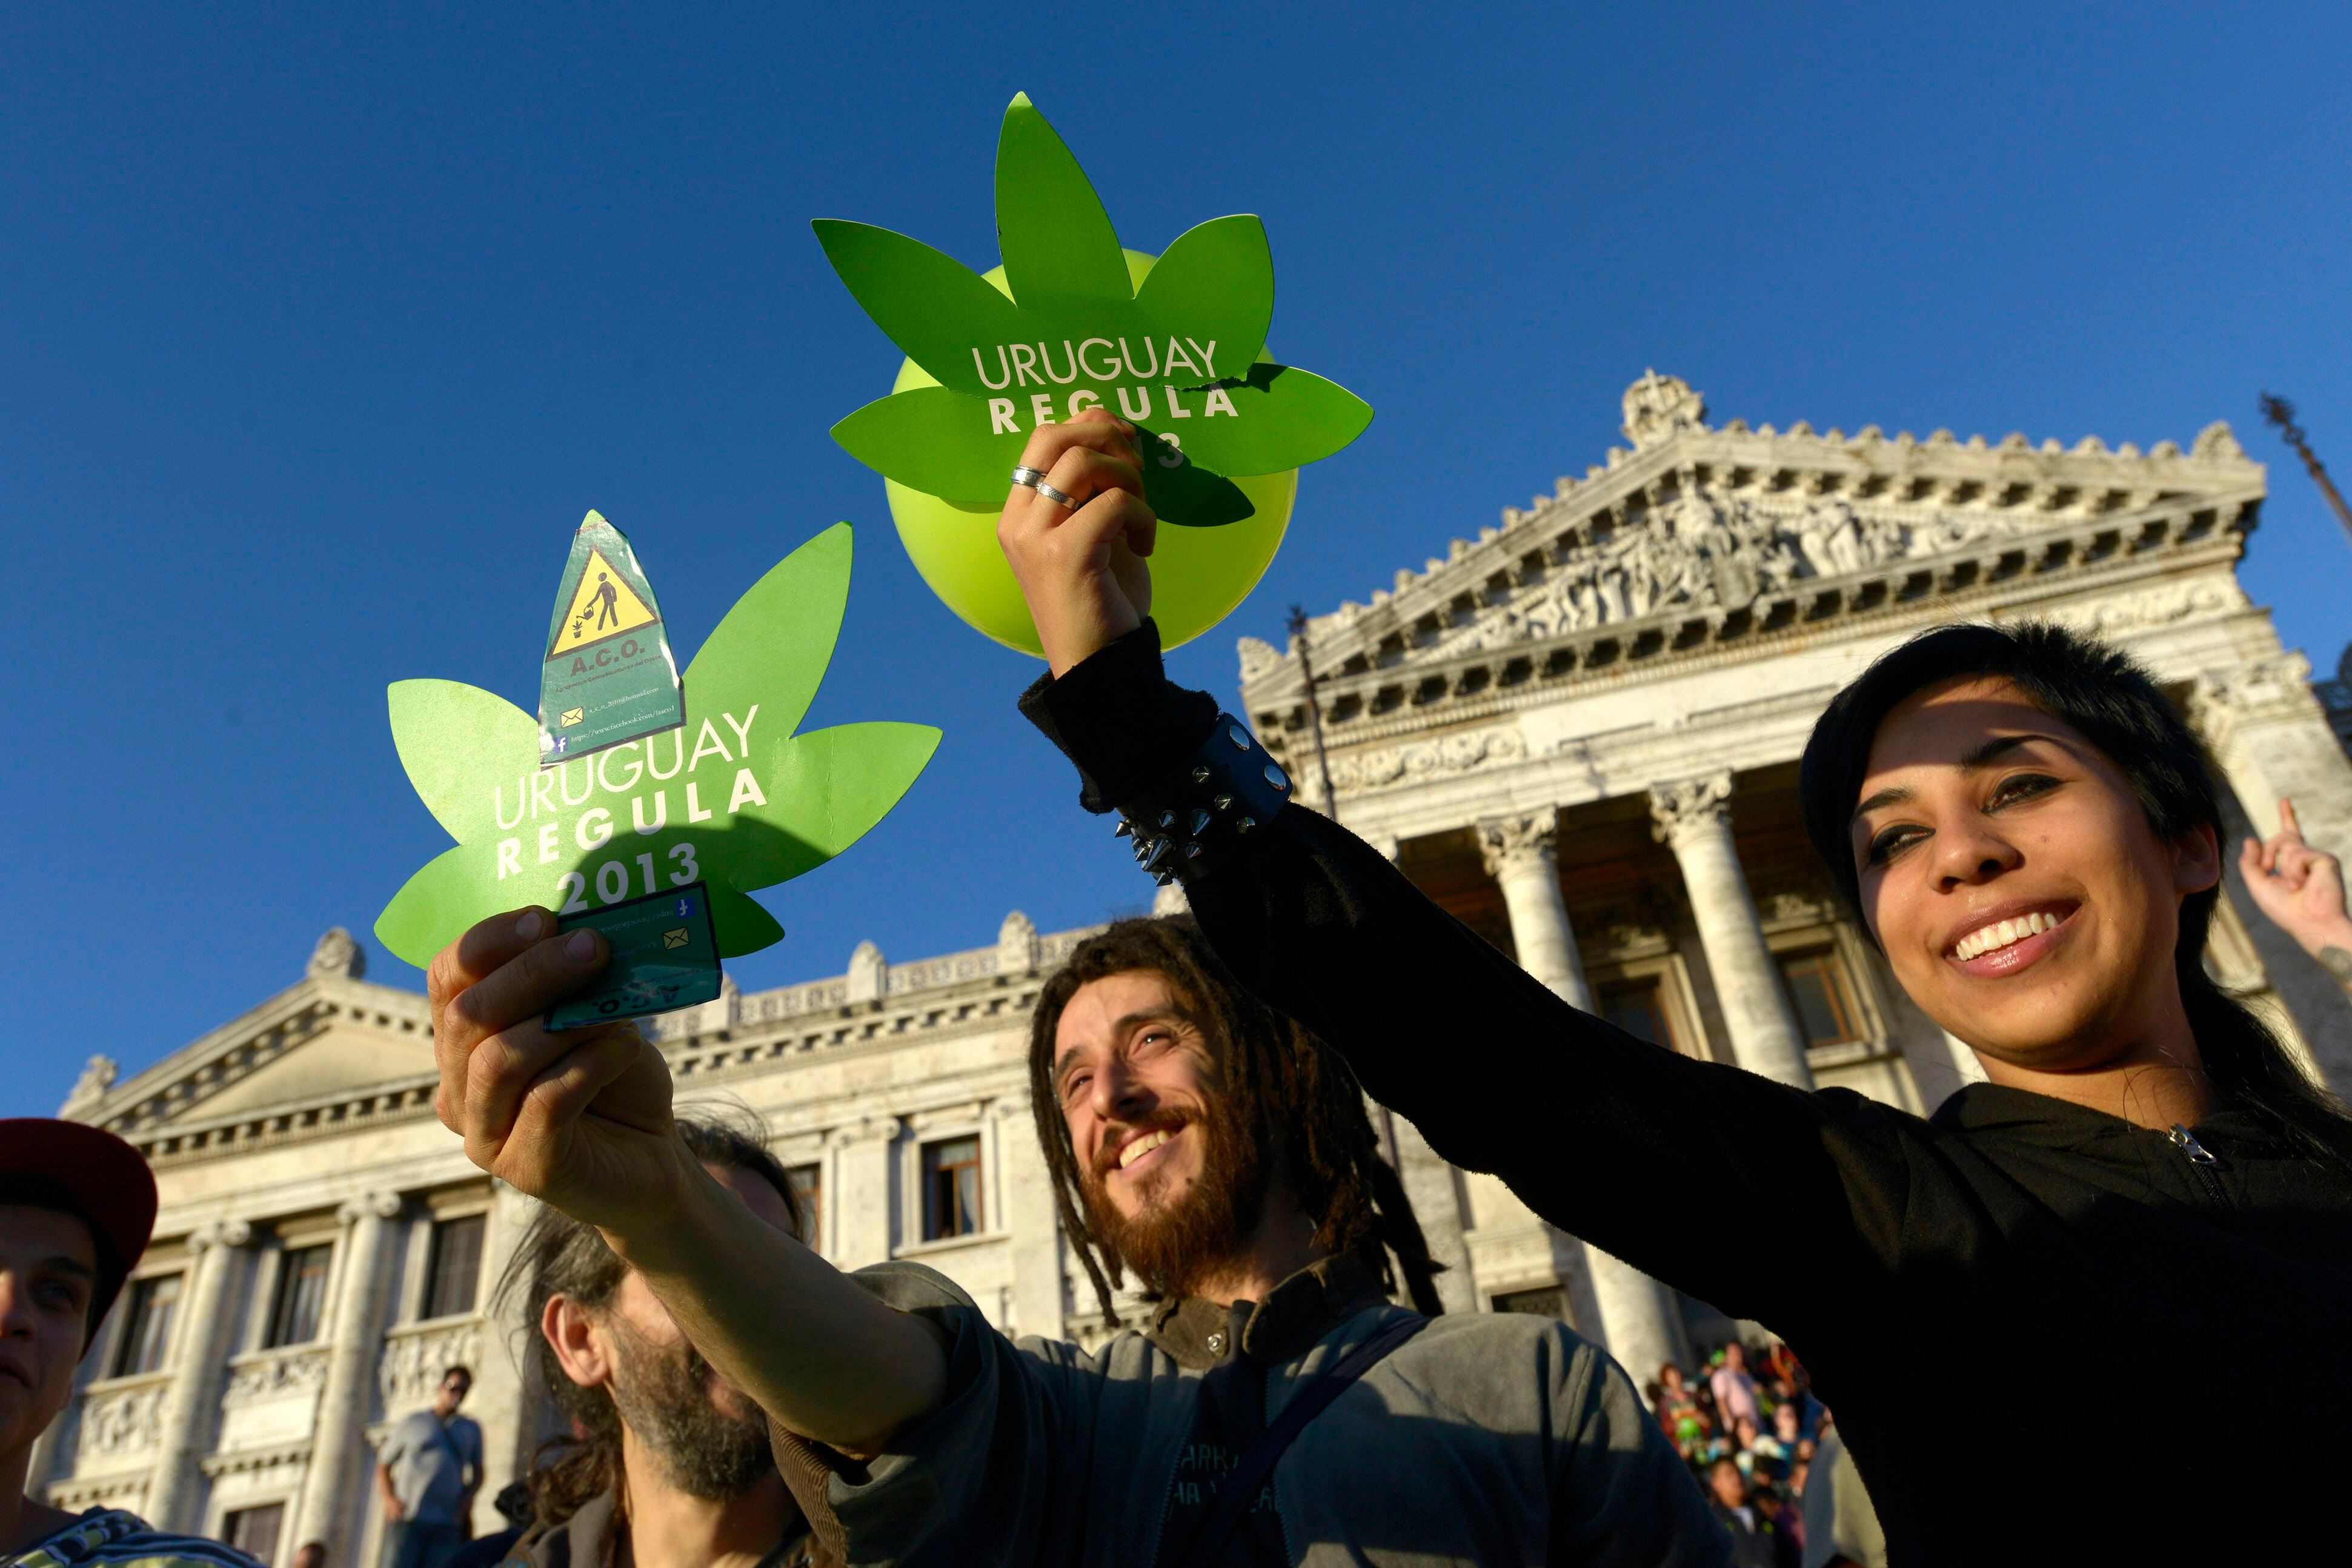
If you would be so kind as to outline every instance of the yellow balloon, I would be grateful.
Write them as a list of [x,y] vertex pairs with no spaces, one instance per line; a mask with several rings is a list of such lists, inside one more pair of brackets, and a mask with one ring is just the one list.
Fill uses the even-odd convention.
[[[1297,469],[1234,479],[1255,510],[1242,521],[1212,528],[1160,526],[1150,563],[1152,611],[1164,647],[1175,647],[1198,637],[1231,613],[1257,584],[1280,545],[1297,497]],[[889,509],[908,553],[927,584],[960,618],[995,641],[1041,658],[1041,642],[995,535],[996,508],[969,509],[885,479]],[[901,366],[892,390],[935,385],[936,381],[908,359]],[[1157,258],[1129,249],[1126,255],[1131,277],[1139,285]],[[1009,297],[1001,266],[985,276]]]

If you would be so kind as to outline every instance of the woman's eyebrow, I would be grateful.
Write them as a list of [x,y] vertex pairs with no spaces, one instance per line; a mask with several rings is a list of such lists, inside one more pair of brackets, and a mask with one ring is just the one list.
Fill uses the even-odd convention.
[[[2057,742],[2048,735],[2029,732],[1991,738],[1973,748],[1962,756],[1958,766],[1964,772],[1973,772],[1987,766],[2011,750],[2033,742]],[[1915,798],[1916,792],[1906,786],[1895,785],[1877,792],[1860,802],[1851,814],[1850,823],[1856,822],[1872,811]]]
[[2014,735],[1995,737],[1972,749],[1962,758],[1959,765],[1963,771],[1975,771],[1989,764],[2009,751],[2032,742],[2055,742],[2053,737],[2037,733],[2021,733]]

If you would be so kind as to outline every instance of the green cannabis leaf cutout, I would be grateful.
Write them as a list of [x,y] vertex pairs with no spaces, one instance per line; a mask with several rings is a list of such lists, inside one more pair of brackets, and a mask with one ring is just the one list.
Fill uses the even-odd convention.
[[829,666],[845,607],[852,562],[852,530],[843,522],[814,537],[772,569],[727,614],[685,671],[685,726],[541,769],[539,721],[497,695],[458,682],[422,679],[394,683],[387,694],[396,750],[419,797],[457,844],[417,871],[379,916],[374,930],[390,952],[419,967],[480,919],[532,902],[577,911],[703,880],[709,884],[720,957],[739,957],[780,941],[783,930],[748,893],[799,876],[849,848],[899,801],[931,758],[941,732],[916,723],[863,722],[795,734]]
[[1263,224],[1251,215],[1212,219],[1178,237],[1137,285],[1107,213],[1072,153],[1024,94],[1006,110],[996,154],[995,199],[1003,280],[1000,286],[932,247],[893,231],[843,220],[817,219],[813,226],[836,273],[873,320],[937,385],[898,391],[847,416],[832,433],[850,454],[898,484],[971,508],[999,505],[1030,433],[1092,406],[1116,411],[1148,437],[1146,496],[1164,522],[1211,527],[1253,515],[1234,478],[1282,472],[1337,453],[1368,426],[1373,410],[1340,385],[1305,371],[1261,360],[1275,299],[1272,263]]

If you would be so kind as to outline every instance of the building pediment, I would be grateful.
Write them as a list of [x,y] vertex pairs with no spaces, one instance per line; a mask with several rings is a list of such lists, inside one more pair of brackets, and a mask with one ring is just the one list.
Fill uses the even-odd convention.
[[269,1107],[293,1107],[338,1100],[432,1071],[434,1060],[426,1001],[417,994],[366,982],[360,950],[340,928],[320,940],[303,979],[130,1079],[119,1081],[111,1060],[94,1056],[60,1113],[148,1142],[158,1131],[197,1127]]
[[[1370,597],[1307,622],[1307,636],[1332,742],[1470,718],[1515,686],[1526,693],[1603,673],[1619,679],[1643,667],[1665,669],[1732,641],[1751,655],[1776,634],[1812,635],[1839,620],[1909,605],[1925,616],[1977,613],[1970,602],[1999,583],[2051,576],[2205,543],[2233,558],[2263,493],[2263,468],[2248,458],[2224,424],[2210,425],[2187,453],[2167,441],[2145,455],[2088,437],[2068,448],[2012,435],[2000,441],[1862,432],[1707,426],[1700,397],[1676,378],[1650,374],[1625,395],[1627,448],[1480,533]],[[1264,731],[1297,729],[1305,693],[1297,652],[1243,638],[1240,648],[1244,702]]]

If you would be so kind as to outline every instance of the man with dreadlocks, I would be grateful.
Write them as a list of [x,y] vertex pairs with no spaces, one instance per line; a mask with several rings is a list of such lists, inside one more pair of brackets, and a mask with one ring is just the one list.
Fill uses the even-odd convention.
[[[430,982],[442,1081],[436,1109],[484,1168],[600,1231],[722,1375],[757,1398],[776,1425],[782,1468],[825,1549],[850,1563],[1156,1563],[1161,1568],[1405,1561],[1425,1563],[1723,1564],[1729,1551],[1696,1484],[1614,1363],[1555,1321],[1499,1313],[1438,1318],[1428,1252],[1394,1174],[1380,1158],[1360,1090],[1339,1058],[1241,990],[1189,920],[1124,921],[1085,942],[1045,986],[1033,1020],[1029,1080],[1064,1223],[1113,1323],[1111,1287],[1131,1274],[1151,1304],[1143,1322],[1091,1353],[1069,1342],[1005,1339],[949,1280],[915,1264],[887,1264],[845,1278],[734,1202],[677,1137],[663,1058],[624,1027],[548,1035],[538,1017],[602,968],[606,951],[593,931],[555,936],[552,916],[534,909],[483,922],[438,957]],[[1386,1299],[1400,1283],[1419,1311]]]

